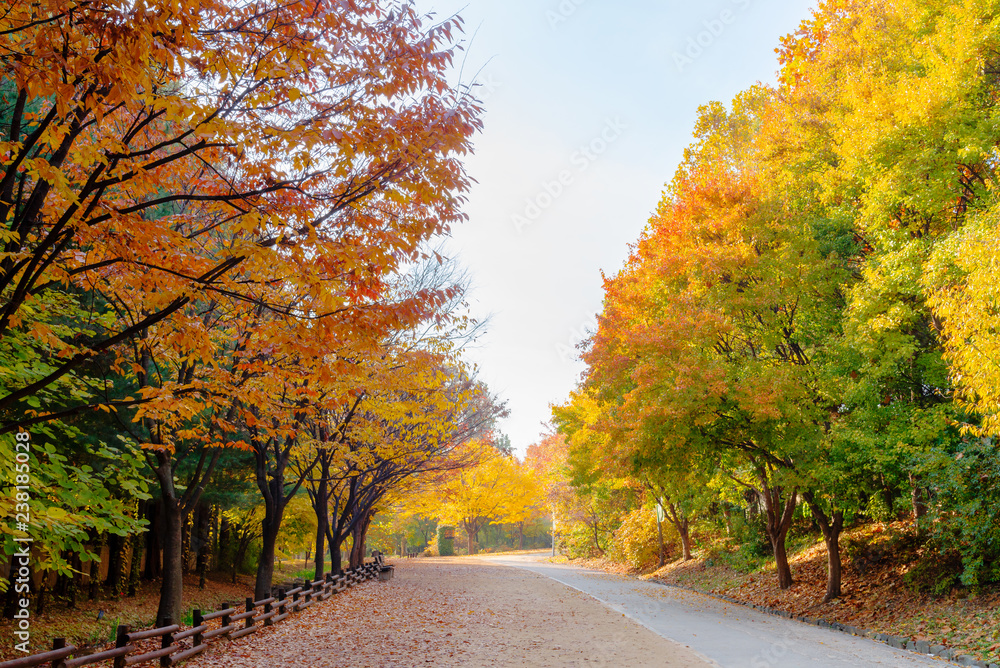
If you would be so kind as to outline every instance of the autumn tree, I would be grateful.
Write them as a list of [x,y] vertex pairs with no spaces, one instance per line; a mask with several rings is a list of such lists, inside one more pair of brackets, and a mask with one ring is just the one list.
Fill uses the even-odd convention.
[[918,529],[932,531],[943,548],[960,537],[968,581],[976,581],[996,552],[969,537],[977,532],[962,489],[980,489],[975,480],[991,467],[990,442],[980,440],[995,430],[990,271],[996,260],[993,216],[996,74],[995,7],[975,0],[957,5],[825,1],[778,50],[782,70],[775,88],[758,86],[739,95],[728,110],[716,102],[702,108],[691,144],[660,206],[621,271],[605,280],[605,301],[597,332],[583,353],[589,372],[569,403],[557,410],[578,460],[609,479],[621,474],[621,462],[634,473],[692,472],[743,487],[762,503],[782,587],[792,583],[783,544],[801,497],[823,533],[829,559],[827,600],[840,595],[839,534],[853,517],[888,517],[907,505]]
[[[13,5],[4,17],[4,42],[0,47],[10,121],[6,129],[8,155],[0,185],[7,226],[0,292],[0,338],[26,322],[25,311],[41,292],[63,282],[93,290],[113,276],[148,294],[144,310],[90,341],[64,340],[58,361],[46,375],[10,386],[0,405],[6,411],[82,366],[86,361],[179,312],[200,295],[254,300],[251,286],[274,277],[276,247],[300,258],[313,257],[340,276],[385,271],[428,236],[461,219],[455,204],[465,181],[458,159],[478,125],[475,101],[447,85],[444,76],[453,53],[449,40],[458,20],[428,28],[411,7],[390,11],[377,1],[346,7],[333,3],[256,4],[239,6],[211,2],[163,7],[56,2],[41,6]],[[15,410],[5,421],[9,427],[26,422]],[[362,253],[344,252],[377,240]]]
[[[237,396],[260,391],[299,401],[284,379],[307,366],[324,342],[349,330],[362,348],[387,326],[421,317],[436,298],[430,295],[379,307],[386,277],[419,255],[421,243],[464,218],[458,208],[466,181],[459,161],[478,125],[476,100],[446,83],[457,19],[430,26],[412,8],[381,2],[229,5],[221,3],[160,7],[55,3],[40,7],[15,6],[6,14],[0,55],[6,87],[8,156],[0,186],[7,224],[0,270],[0,341],[17,331],[35,332],[34,305],[61,284],[98,293],[112,314],[92,336],[47,334],[55,347],[37,377],[14,378],[0,401],[7,430],[75,414],[98,405],[121,410],[134,406],[167,503],[172,536],[201,493],[222,447],[295,441],[273,425],[300,423],[291,404],[261,420]],[[46,402],[47,389],[78,372],[90,359],[109,352],[117,356],[115,371],[127,376],[128,397],[105,382],[103,396]],[[179,618],[181,597],[177,555],[169,553],[159,617]],[[174,499],[173,459],[178,444],[196,453],[195,479]],[[20,409],[28,401],[41,404],[33,414]],[[275,433],[260,435],[261,422]]]
[[442,520],[455,522],[465,530],[468,538],[468,554],[475,554],[479,532],[491,522],[502,523],[523,521],[531,507],[538,502],[538,488],[531,483],[531,476],[525,475],[519,462],[514,458],[501,452],[488,441],[482,440],[468,444],[476,463],[458,470],[445,477],[430,493],[440,500],[441,505],[437,514]]

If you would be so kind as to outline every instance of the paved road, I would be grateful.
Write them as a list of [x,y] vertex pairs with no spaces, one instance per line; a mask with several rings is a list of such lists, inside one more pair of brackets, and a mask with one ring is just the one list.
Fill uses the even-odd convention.
[[544,554],[510,556],[482,557],[490,562],[529,570],[546,576],[589,595],[662,636],[691,648],[715,665],[727,668],[830,668],[948,666],[947,662],[894,649],[880,643],[774,616],[687,591],[568,565],[546,563]]

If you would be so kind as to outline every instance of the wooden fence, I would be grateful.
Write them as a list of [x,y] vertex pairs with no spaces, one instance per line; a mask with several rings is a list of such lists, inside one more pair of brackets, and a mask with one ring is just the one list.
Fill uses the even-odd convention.
[[[117,668],[158,661],[160,666],[173,666],[206,650],[211,642],[220,637],[234,639],[249,635],[264,627],[279,623],[291,615],[329,598],[338,592],[363,581],[375,578],[389,579],[392,573],[391,566],[384,565],[381,554],[375,560],[355,569],[348,570],[339,575],[328,574],[323,578],[289,590],[278,589],[276,596],[257,601],[247,597],[244,610],[229,608],[205,614],[198,610],[194,611],[192,628],[184,630],[167,618],[164,627],[133,632],[127,625],[118,626],[115,648],[95,653],[75,656],[79,648],[67,644],[63,638],[56,638],[50,651],[0,662],[0,668],[24,668],[36,666],[50,666],[54,668],[72,668],[109,661]],[[136,643],[160,637],[159,649],[140,651]]]

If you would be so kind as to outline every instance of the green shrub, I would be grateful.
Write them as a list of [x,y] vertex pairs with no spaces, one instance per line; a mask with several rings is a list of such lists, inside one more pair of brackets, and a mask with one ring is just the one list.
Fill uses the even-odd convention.
[[911,590],[918,593],[928,592],[938,595],[945,594],[960,584],[963,570],[961,558],[955,551],[943,558],[936,554],[927,556],[916,562],[913,566],[904,576],[904,581]]
[[593,533],[590,527],[581,523],[574,523],[569,531],[565,531],[565,525],[557,533],[557,545],[559,552],[572,559],[583,558],[592,558],[604,555],[603,547],[595,543]]
[[957,550],[962,562],[961,583],[967,586],[978,587],[1000,580],[1000,522],[995,521],[1000,510],[1000,452],[991,439],[974,439],[958,444],[954,452],[942,449],[930,452],[921,460],[920,472],[931,493],[931,512],[924,519],[924,527],[942,555]]
[[739,551],[748,562],[753,562],[763,558],[773,556],[773,549],[766,532],[766,520],[762,514],[756,514],[749,517],[739,515],[734,517],[732,521],[732,534],[739,546]]
[[870,496],[864,510],[864,514],[874,522],[883,523],[891,521],[893,517],[893,510],[887,503],[884,497],[881,493],[877,493]]
[[455,527],[447,525],[439,525],[437,530],[436,543],[437,550],[438,555],[443,557],[455,555],[454,542],[454,538],[445,538],[446,534],[454,535]]

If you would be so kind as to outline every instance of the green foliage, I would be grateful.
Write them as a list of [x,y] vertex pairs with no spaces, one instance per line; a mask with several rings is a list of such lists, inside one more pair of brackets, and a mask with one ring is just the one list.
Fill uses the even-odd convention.
[[70,555],[79,554],[84,562],[99,558],[88,546],[94,535],[109,533],[125,536],[143,530],[146,521],[139,518],[136,501],[150,498],[147,482],[143,475],[144,460],[137,447],[124,442],[115,447],[102,444],[86,458],[87,463],[70,460],[62,446],[66,441],[83,437],[77,430],[58,423],[46,423],[32,428],[30,441],[19,440],[12,434],[0,437],[0,457],[9,471],[0,482],[0,512],[11,521],[0,524],[1,553],[9,557],[18,547],[14,537],[24,535],[12,523],[21,510],[15,507],[16,499],[13,488],[18,481],[14,467],[19,453],[14,443],[30,443],[29,465],[30,477],[28,496],[28,532],[37,553],[33,566],[39,570],[51,570],[64,575],[72,575]]
[[454,536],[455,527],[448,525],[439,525],[437,530],[436,539],[436,550],[439,556],[446,557],[455,555],[454,542],[454,538],[447,538],[446,535]]
[[739,546],[739,551],[750,561],[773,556],[772,546],[766,534],[764,517],[759,514],[745,516],[741,513],[732,520],[732,536]]
[[926,454],[922,459],[921,471],[932,495],[932,506],[935,511],[924,524],[942,554],[957,552],[961,557],[961,583],[967,586],[980,586],[993,582],[1000,582],[1000,525],[997,521],[997,510],[1000,506],[1000,453],[992,439],[976,439],[966,440],[953,450],[937,449]]
[[946,594],[961,583],[963,569],[961,560],[953,550],[942,554],[933,554],[926,556],[915,563],[904,575],[904,582],[913,592],[924,592],[939,595]]
[[281,558],[290,559],[307,550],[314,544],[317,523],[315,515],[305,494],[298,494],[286,507],[276,545],[277,553]]
[[571,559],[586,558],[594,558],[605,554],[599,547],[590,528],[582,524],[574,523],[568,528],[557,529],[557,543],[559,551]]

